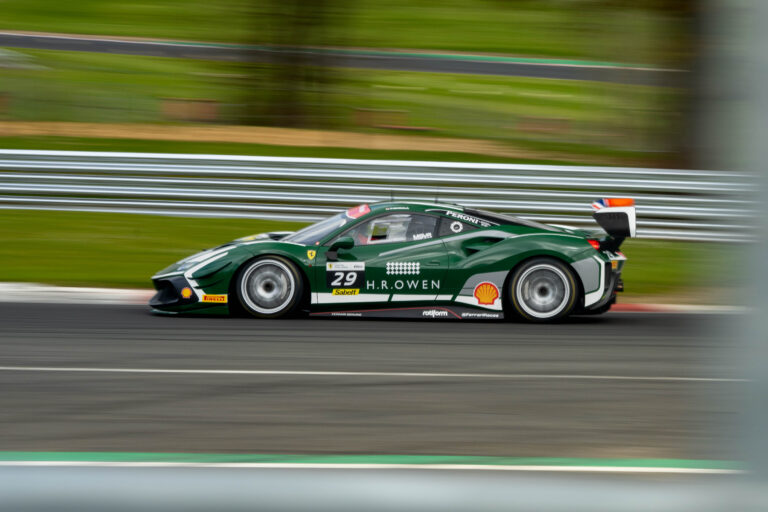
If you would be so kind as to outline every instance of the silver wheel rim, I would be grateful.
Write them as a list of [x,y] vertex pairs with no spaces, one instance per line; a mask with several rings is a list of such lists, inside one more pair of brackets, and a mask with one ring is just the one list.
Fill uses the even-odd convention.
[[284,263],[276,260],[269,259],[255,262],[243,274],[240,284],[241,296],[246,304],[254,311],[266,315],[280,312],[290,304],[295,292],[295,282],[292,272]]
[[518,280],[515,293],[519,305],[530,316],[541,319],[554,317],[564,310],[571,297],[571,286],[568,278],[562,270],[551,264],[539,264],[526,269]]

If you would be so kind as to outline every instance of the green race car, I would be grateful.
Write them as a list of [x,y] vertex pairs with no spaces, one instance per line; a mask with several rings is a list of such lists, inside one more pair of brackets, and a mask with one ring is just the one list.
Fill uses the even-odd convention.
[[594,217],[606,232],[593,233],[449,204],[393,202],[357,206],[296,232],[274,232],[245,237],[188,257],[157,273],[152,279],[157,292],[149,303],[155,312],[222,314],[245,313],[261,318],[274,318],[306,313],[312,316],[495,320],[515,318],[538,322],[554,321],[572,314],[591,314],[607,312],[623,287],[620,277],[626,258],[618,249],[625,237],[635,235],[635,211],[632,199],[603,199],[593,202]]

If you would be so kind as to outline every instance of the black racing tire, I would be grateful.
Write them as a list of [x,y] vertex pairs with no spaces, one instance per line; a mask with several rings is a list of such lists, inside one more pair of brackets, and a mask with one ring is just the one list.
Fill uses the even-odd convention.
[[239,303],[243,310],[252,316],[259,318],[277,318],[290,316],[296,313],[300,307],[304,296],[304,282],[300,272],[292,262],[280,256],[264,256],[248,262],[239,269],[235,281],[235,288]]
[[566,317],[573,312],[578,303],[579,287],[573,271],[568,265],[557,259],[545,257],[537,257],[526,262],[516,268],[507,288],[507,300],[509,308],[514,315],[527,321],[541,323],[554,322]]

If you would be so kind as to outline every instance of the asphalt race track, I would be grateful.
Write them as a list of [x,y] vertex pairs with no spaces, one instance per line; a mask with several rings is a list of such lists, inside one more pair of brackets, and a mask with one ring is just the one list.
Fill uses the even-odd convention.
[[2,303],[0,309],[0,451],[81,451],[504,455],[510,456],[734,459],[734,431],[743,383],[738,380],[733,342],[727,334],[737,315],[712,315],[612,313],[602,317],[586,317],[553,326],[500,323],[471,323],[309,319],[266,321],[246,319],[151,316],[146,307]]
[[[295,51],[282,51],[304,57],[310,55],[315,65],[325,65],[335,67],[452,73],[598,81],[655,86],[684,86],[685,73],[675,70],[577,65],[554,63],[508,62],[455,57],[450,58],[379,52],[358,52],[352,51],[332,53],[308,49]],[[276,52],[265,47],[246,47],[235,45],[200,44],[139,40],[116,39],[88,36],[67,36],[38,34],[0,33],[0,47],[11,47],[50,50],[80,51],[147,56],[232,61],[270,62],[274,57]]]

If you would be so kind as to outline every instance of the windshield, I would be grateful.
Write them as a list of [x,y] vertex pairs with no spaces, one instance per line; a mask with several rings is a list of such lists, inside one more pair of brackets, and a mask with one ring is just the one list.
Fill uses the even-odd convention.
[[322,240],[339,228],[345,225],[349,220],[345,213],[340,213],[317,223],[304,228],[293,234],[282,240],[308,245],[317,245]]

